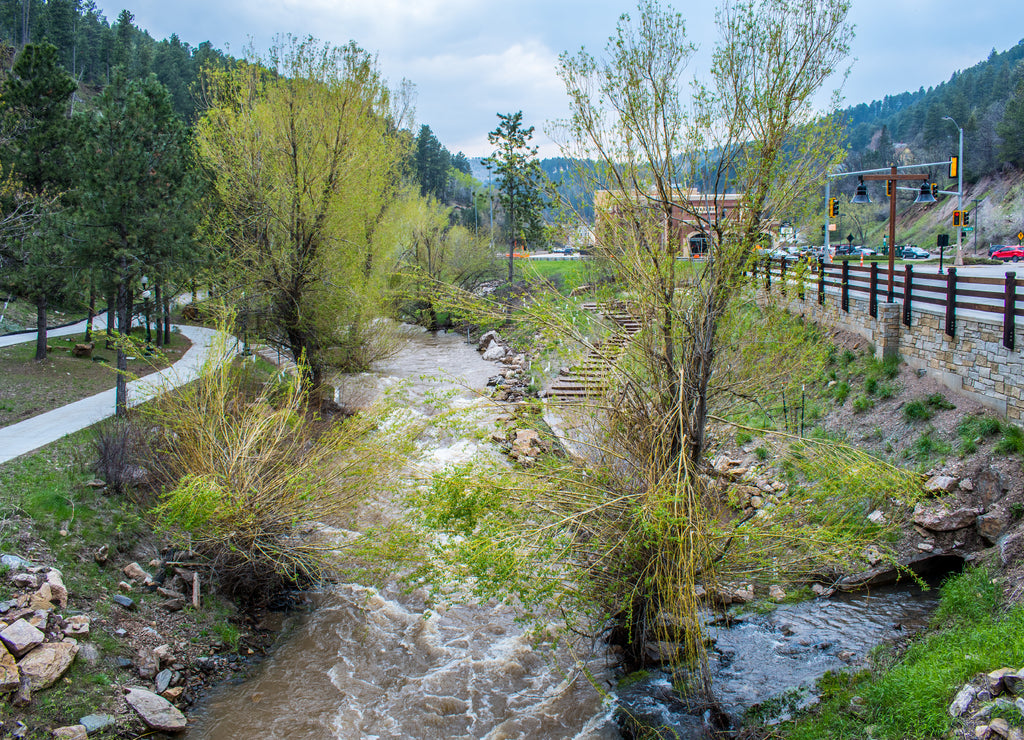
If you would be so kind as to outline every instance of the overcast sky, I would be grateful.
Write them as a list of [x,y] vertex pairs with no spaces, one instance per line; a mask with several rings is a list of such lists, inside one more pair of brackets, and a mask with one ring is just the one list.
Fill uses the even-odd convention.
[[[554,70],[559,53],[585,47],[593,53],[601,52],[620,14],[636,9],[628,0],[521,0],[515,3],[492,0],[97,0],[97,5],[112,23],[123,7],[134,14],[136,24],[159,40],[174,33],[193,46],[204,40],[238,57],[251,39],[258,51],[266,51],[276,33],[309,35],[340,45],[351,40],[378,54],[382,71],[394,86],[404,77],[416,84],[416,124],[427,123],[447,148],[475,157],[491,153],[485,135],[497,125],[496,113],[523,110],[525,124],[536,126],[541,157],[559,154],[542,133],[548,121],[566,115],[565,94]],[[857,30],[852,52],[852,71],[844,89],[845,104],[854,104],[947,81],[952,73],[983,60],[993,48],[1003,52],[1024,38],[1024,4],[1019,0],[853,0],[851,18]],[[709,51],[715,38],[714,3],[681,1],[674,4],[687,20],[688,36]]]

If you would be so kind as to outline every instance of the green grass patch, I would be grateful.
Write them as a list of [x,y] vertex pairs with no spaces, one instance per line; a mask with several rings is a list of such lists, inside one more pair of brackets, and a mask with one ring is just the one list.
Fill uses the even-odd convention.
[[1024,430],[1017,426],[1010,424],[1004,425],[1002,438],[995,444],[994,451],[998,454],[1024,454]]
[[839,381],[832,389],[832,396],[838,405],[843,405],[846,401],[850,392],[850,387],[848,383],[844,381]]
[[935,457],[949,454],[952,450],[951,444],[935,437],[935,429],[929,428],[918,437],[904,452],[904,457],[912,457],[917,460],[922,462]]
[[853,400],[852,407],[853,413],[857,414],[866,412],[874,407],[874,401],[866,396],[862,395]]
[[930,420],[937,411],[956,409],[955,405],[948,401],[942,394],[935,393],[925,397],[912,400],[907,403],[903,408],[903,415],[905,420],[909,422],[917,422]]
[[[794,740],[860,740],[869,736],[880,740],[900,740],[948,737],[956,721],[947,712],[949,704],[961,685],[980,672],[988,672],[1003,666],[1020,666],[1024,661],[1024,607],[1017,606],[1005,613],[1000,610],[1000,588],[987,570],[980,568],[952,577],[942,587],[939,607],[933,619],[933,632],[917,640],[904,653],[882,652],[876,656],[874,671],[855,674],[829,674],[818,684],[824,701],[811,715],[784,726],[784,737]],[[850,701],[856,696],[862,700],[853,708]]]
[[978,444],[1003,432],[1004,424],[999,418],[987,415],[970,416],[961,420],[956,430],[960,441],[960,451],[964,454],[971,454],[975,452]]

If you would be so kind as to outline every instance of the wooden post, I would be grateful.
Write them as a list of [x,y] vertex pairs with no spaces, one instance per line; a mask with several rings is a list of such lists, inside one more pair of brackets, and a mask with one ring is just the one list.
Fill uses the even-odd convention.
[[771,259],[770,257],[766,259],[765,270],[765,287],[766,291],[770,291],[771,285]]
[[782,295],[785,296],[787,291],[786,290],[786,262],[785,258],[780,258],[780,287]]
[[947,271],[946,310],[945,319],[945,332],[948,336],[953,337],[955,333],[956,278],[956,267],[949,267]]
[[842,311],[847,312],[849,311],[849,259],[842,261],[841,292],[841,307]]
[[877,297],[878,275],[878,265],[877,261],[872,261],[870,267],[869,303],[869,313],[872,318],[877,318],[878,312],[877,306],[878,304]]
[[909,327],[911,324],[911,308],[912,278],[913,270],[912,265],[908,264],[905,267],[903,313],[903,324]]
[[1005,280],[1004,309],[1003,324],[1003,346],[1009,349],[1014,349],[1015,345],[1015,314],[1016,292],[1016,272],[1005,272]]

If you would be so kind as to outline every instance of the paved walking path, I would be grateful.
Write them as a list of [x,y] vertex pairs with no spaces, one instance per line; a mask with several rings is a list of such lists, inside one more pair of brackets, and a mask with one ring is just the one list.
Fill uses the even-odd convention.
[[[0,429],[0,464],[37,449],[113,415],[115,406],[115,388]],[[165,369],[128,383],[128,405],[135,406],[167,390],[195,379],[217,332],[209,328],[183,325],[176,328],[192,342],[192,346],[179,361]]]
[[[0,348],[31,341],[35,343],[37,335],[37,329],[31,329],[13,334],[0,336]],[[79,333],[84,333],[87,323],[87,319],[55,329],[48,329],[47,337],[55,337],[66,336]],[[101,311],[94,318],[93,326],[96,331],[105,329],[105,311]]]

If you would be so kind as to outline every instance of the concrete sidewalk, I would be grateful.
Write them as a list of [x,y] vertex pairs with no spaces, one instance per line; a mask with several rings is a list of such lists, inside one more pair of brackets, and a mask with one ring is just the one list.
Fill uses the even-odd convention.
[[[0,348],[27,342],[35,342],[37,337],[37,331],[33,329],[0,337]],[[60,337],[84,332],[88,320],[83,320],[76,323],[47,331],[47,337]],[[93,322],[94,330],[99,331],[106,328],[105,321],[106,311],[101,311],[94,318]]]
[[[113,415],[115,406],[115,388],[0,429],[0,464],[37,449]],[[165,369],[128,383],[128,406],[138,405],[169,389],[195,380],[218,331],[204,327],[178,326],[178,330],[192,342],[192,346],[179,361]]]

